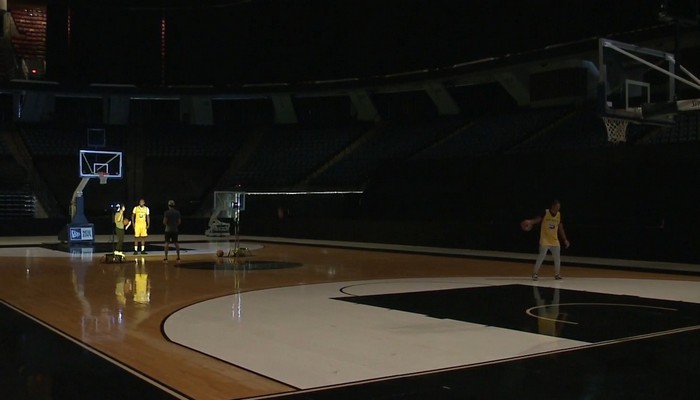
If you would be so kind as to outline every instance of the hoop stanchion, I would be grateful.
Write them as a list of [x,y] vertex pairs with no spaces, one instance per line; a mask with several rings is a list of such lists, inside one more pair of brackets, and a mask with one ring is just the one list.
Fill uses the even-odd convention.
[[627,128],[630,120],[616,118],[606,117],[602,117],[604,123],[607,131],[607,137],[609,142],[615,143],[626,142],[627,138]]

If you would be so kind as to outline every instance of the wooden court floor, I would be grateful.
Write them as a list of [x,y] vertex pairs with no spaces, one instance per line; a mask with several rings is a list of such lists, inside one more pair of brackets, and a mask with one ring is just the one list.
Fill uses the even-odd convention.
[[[0,300],[93,350],[111,361],[183,398],[217,400],[255,397],[295,391],[294,387],[173,343],[164,337],[163,322],[171,314],[193,304],[218,297],[261,290],[336,282],[416,278],[461,277],[522,277],[526,282],[533,266],[530,260],[507,260],[343,247],[260,242],[244,259],[248,261],[291,263],[299,264],[297,268],[265,269],[243,274],[218,273],[216,265],[229,260],[217,258],[213,251],[219,247],[227,249],[230,244],[221,242],[208,245],[204,252],[183,252],[181,264],[174,263],[174,251],[166,264],[161,251],[135,257],[128,254],[125,263],[108,263],[97,253],[91,257],[41,256],[26,249],[32,245],[15,245],[0,254]],[[699,275],[647,271],[565,264],[562,271],[565,278],[614,278],[668,281],[700,281]],[[551,266],[544,266],[540,276],[552,275]],[[186,268],[190,265],[208,265],[213,268]]]

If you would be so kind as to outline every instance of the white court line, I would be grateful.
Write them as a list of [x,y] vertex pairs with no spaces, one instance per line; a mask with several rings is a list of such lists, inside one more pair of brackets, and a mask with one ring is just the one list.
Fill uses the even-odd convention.
[[614,303],[557,303],[555,304],[536,306],[532,307],[526,310],[526,314],[532,317],[539,319],[570,324],[574,325],[578,325],[580,323],[565,320],[549,318],[538,315],[532,313],[533,310],[540,309],[549,308],[553,306],[559,307],[568,306],[606,306],[629,307],[646,308],[669,311],[678,311],[677,309],[671,308],[651,306],[630,304]]

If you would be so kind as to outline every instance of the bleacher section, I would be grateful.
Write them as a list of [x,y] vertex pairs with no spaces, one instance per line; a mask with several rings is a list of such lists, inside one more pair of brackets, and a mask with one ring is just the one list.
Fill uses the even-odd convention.
[[10,192],[0,191],[0,220],[31,219],[35,217],[36,203],[36,199],[33,194],[26,192]]
[[[604,124],[592,105],[586,105],[578,108],[573,113],[556,125],[538,135],[534,136],[514,148],[509,152],[518,153],[544,152],[552,150],[582,150],[615,146],[608,139]],[[630,123],[627,128],[627,142],[634,143],[649,132],[657,128]]]
[[[17,60],[24,60],[29,69],[28,74],[38,76],[44,74],[44,63],[46,59],[46,48],[47,18],[46,9],[39,6],[31,7],[11,7],[10,11],[20,34],[19,36],[13,36],[12,40]],[[33,74],[31,69],[35,69]]]
[[[58,203],[59,211],[66,216],[74,190],[80,181],[79,172],[79,150],[88,149],[87,142],[87,128],[83,126],[65,127],[57,128],[49,124],[27,124],[19,125],[20,134],[32,158],[33,163],[38,173],[46,184],[48,190]],[[95,180],[86,186],[86,212],[103,212],[110,202],[124,197],[126,186],[124,180],[111,180],[108,185],[98,185]],[[105,128],[108,132],[106,149],[111,150],[121,151],[125,143],[125,127],[110,126]],[[104,150],[100,148],[94,150]]]
[[201,201],[211,192],[222,175],[250,135],[249,131],[228,129],[219,127],[201,127],[163,124],[165,125],[151,126],[140,132],[144,135],[145,149],[142,172],[136,179],[142,179],[143,191],[136,196],[142,196],[151,204],[163,208],[170,198],[176,201],[181,212],[185,215],[192,214],[199,206]]
[[26,171],[16,161],[8,148],[4,145],[3,140],[0,140],[0,190],[8,190],[13,191],[24,187],[27,183]]
[[477,119],[455,134],[419,153],[415,158],[425,160],[431,160],[470,157],[495,154],[519,143],[555,123],[570,113],[571,108],[553,108],[545,109],[524,110],[517,112],[487,115]]
[[145,157],[232,157],[245,139],[247,132],[237,132],[215,127],[185,126],[179,125],[161,125],[148,128],[144,130],[146,149]]
[[[345,215],[320,214],[316,202],[303,206],[281,199],[258,201],[245,212],[257,235],[268,235],[282,223],[273,217],[275,207],[290,208],[283,235],[327,235],[335,217],[345,222],[344,240],[390,240],[404,243],[529,251],[532,245],[513,222],[539,211],[555,195],[565,203],[569,234],[577,240],[570,254],[621,255],[628,257],[692,259],[692,253],[677,242],[688,226],[698,225],[699,214],[687,205],[696,200],[700,175],[696,154],[700,141],[698,114],[680,114],[675,129],[629,125],[627,144],[609,144],[603,123],[591,104],[540,108],[520,108],[492,114],[388,119],[374,123],[340,123],[278,125],[198,126],[161,123],[123,127],[108,127],[108,147],[116,146],[124,150],[125,177],[100,186],[95,179],[85,188],[86,212],[90,218],[108,220],[110,202],[124,201],[128,208],[143,196],[157,219],[162,214],[169,199],[174,199],[184,216],[200,217],[208,210],[213,190],[234,190],[239,183],[245,191],[364,189],[356,199],[335,199]],[[86,128],[56,128],[44,123],[19,126],[21,135],[46,186],[65,211],[78,181],[77,151],[85,146]],[[7,206],[23,218],[34,213],[29,202]],[[383,229],[381,234],[351,227],[356,221]],[[0,141],[0,160],[16,163]],[[24,192],[21,181],[14,187],[3,187],[11,193]],[[625,237],[624,248],[617,247],[610,236]],[[428,220],[434,232],[419,228]],[[661,245],[649,244],[658,237],[666,241]],[[685,205],[677,210],[669,201]],[[23,176],[23,170],[6,174]]]
[[126,145],[126,136],[127,128],[118,126],[102,126],[96,127],[84,126],[57,127],[49,123],[45,124],[27,124],[19,125],[21,135],[28,149],[33,155],[40,156],[66,156],[77,157],[80,149],[88,149],[88,139],[87,128],[101,128],[106,130],[106,144],[104,148],[95,148],[95,150],[105,150],[122,151]]
[[700,112],[690,112],[677,115],[676,120],[677,124],[673,127],[655,130],[653,133],[641,139],[640,144],[666,144],[679,143],[696,142],[700,141]]
[[279,126],[266,133],[248,163],[233,175],[224,179],[230,187],[240,184],[247,188],[251,188],[272,190],[280,188],[289,188],[298,183],[309,174],[358,138],[369,129],[369,124],[354,124],[327,128],[316,128],[292,126]]
[[[510,110],[501,114],[489,114],[478,117],[446,116],[413,121],[391,120],[379,124],[342,122],[337,125],[279,125],[260,127],[191,126],[180,124],[155,124],[139,127],[108,127],[108,149],[132,153],[131,158],[125,157],[125,168],[137,168],[131,175],[125,174],[123,181],[112,181],[109,188],[99,188],[106,193],[90,201],[96,207],[117,198],[126,200],[128,186],[153,202],[166,202],[169,198],[177,199],[186,212],[194,210],[212,190],[227,190],[241,185],[247,190],[284,190],[296,188],[323,189],[360,189],[373,177],[408,163],[426,165],[453,159],[464,160],[487,157],[546,152],[550,150],[573,151],[610,148],[615,146],[607,141],[605,128],[592,105],[584,105]],[[86,147],[86,130],[85,126],[57,128],[50,124],[20,125],[22,137],[38,171],[55,197],[65,209],[77,182],[77,152]],[[646,127],[630,124],[628,129],[629,144],[650,145],[700,141],[700,112],[678,115],[678,125],[673,128]],[[15,190],[27,184],[26,173],[0,143],[0,162],[2,166],[3,188]],[[256,134],[262,138],[238,164],[241,147]]]
[[22,130],[22,134],[29,151],[36,156],[72,156],[77,158],[80,149],[86,147],[85,138],[86,138],[84,129],[80,135],[75,131],[71,131],[67,132],[61,129],[52,128],[48,126],[44,127],[38,126],[31,127],[27,126]]
[[375,171],[385,167],[390,167],[409,158],[421,150],[463,126],[467,122],[461,117],[441,117],[429,121],[401,122],[389,122],[366,142],[335,164],[324,173],[311,182],[311,186],[330,187],[359,188],[363,186]]
[[[405,162],[423,162],[491,156],[502,154],[537,153],[551,150],[566,151],[600,149],[617,146],[608,141],[605,127],[592,104],[564,106],[509,111],[502,114],[491,114],[472,119],[460,116],[434,118],[429,120],[405,122],[391,121],[375,126],[377,130],[356,148],[349,146],[362,132],[345,132],[339,128],[276,127],[265,136],[250,161],[232,175],[223,179],[226,185],[233,187],[238,184],[248,188],[271,190],[288,189],[301,182],[332,156],[347,148],[351,150],[308,183],[308,188],[323,189],[360,189],[375,174],[399,166]],[[661,136],[665,130],[658,127],[630,124],[628,128],[628,143],[671,141],[698,140],[698,116],[682,116],[678,126],[665,136]]]

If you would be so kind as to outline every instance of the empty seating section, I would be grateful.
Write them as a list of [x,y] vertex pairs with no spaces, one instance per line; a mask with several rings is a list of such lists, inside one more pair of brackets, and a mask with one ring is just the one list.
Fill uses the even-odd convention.
[[176,201],[179,210],[185,215],[190,215],[195,212],[203,198],[210,194],[222,172],[228,165],[228,159],[220,157],[149,157],[144,160],[143,169],[140,174],[140,181],[143,185],[141,190],[133,195],[134,201],[141,197],[145,198],[153,210],[164,209],[168,200],[172,199]]
[[547,130],[538,135],[535,135],[521,144],[512,149],[512,152],[539,152],[548,151],[553,149],[564,150],[604,147],[610,145],[607,138],[607,131],[601,119],[594,111],[587,107],[575,111]]
[[468,156],[490,155],[508,148],[520,142],[560,119],[569,112],[569,108],[554,108],[550,109],[538,109],[484,116],[475,120],[456,134],[418,154],[416,159],[434,159],[457,158]]
[[690,112],[681,114],[676,117],[677,124],[673,127],[658,129],[651,134],[643,138],[640,142],[647,144],[665,144],[691,142],[695,142],[700,141],[700,112]]
[[33,194],[24,192],[6,192],[0,191],[0,220],[19,219],[30,219],[35,217],[36,199]]
[[[59,127],[46,123],[39,124],[25,124],[19,125],[19,132],[30,155],[36,171],[46,184],[46,189],[58,203],[59,213],[66,213],[74,190],[80,181],[79,174],[79,150],[84,149],[91,149],[87,144],[88,140],[87,128],[83,126],[67,126]],[[106,193],[100,193],[93,188],[98,183],[91,183],[89,188],[90,194],[85,206],[87,213],[93,207],[100,207],[99,210],[114,199],[115,193],[124,192],[124,181],[118,180],[109,184],[108,189],[102,190]],[[117,126],[106,126],[106,147],[95,148],[91,150],[105,150],[122,151],[125,143],[126,128]]]
[[248,133],[216,127],[208,127],[173,125],[162,125],[143,128],[146,144],[146,157],[232,157],[245,139]]
[[25,126],[21,131],[23,138],[28,149],[33,156],[73,156],[77,158],[80,149],[86,147],[86,132],[83,128],[79,133],[78,130],[66,130],[48,127],[36,126]]
[[11,190],[23,187],[27,182],[26,172],[17,162],[12,155],[10,151],[4,144],[2,140],[0,140],[0,190]]
[[43,63],[46,55],[46,29],[47,17],[45,8],[37,7],[15,7],[9,8],[20,35],[12,38],[13,43],[18,59],[33,60]]
[[422,149],[462,126],[466,122],[460,117],[450,117],[433,120],[408,123],[390,122],[373,135],[368,141],[339,161],[312,182],[313,186],[329,186],[358,187],[364,184],[373,172],[385,166],[406,160]]
[[366,124],[354,124],[329,128],[287,127],[277,127],[266,133],[256,150],[247,163],[232,176],[225,179],[229,185],[241,184],[247,187],[253,187],[261,189],[272,189],[278,187],[287,188],[296,184],[342,150],[363,134],[370,127]]
[[87,127],[83,126],[62,127],[58,128],[48,124],[34,124],[32,125],[20,125],[20,132],[25,144],[32,155],[37,156],[70,156],[77,157],[81,149],[85,149],[119,151],[123,151],[126,141],[127,128],[118,126],[110,126],[102,127],[105,129],[106,147],[92,148],[88,145],[88,138]]
[[[246,190],[288,190],[304,186],[309,189],[360,189],[373,177],[409,165],[438,165],[443,160],[468,161],[488,157],[499,162],[524,154],[560,150],[572,151],[613,147],[608,141],[605,127],[591,104],[529,109],[511,109],[502,113],[385,120],[379,123],[340,122],[336,123],[280,125],[263,124],[198,126],[162,123],[138,126],[107,127],[107,149],[125,152],[125,171],[134,168],[122,181],[115,182],[99,201],[107,202],[112,195],[126,196],[127,190],[137,190],[151,202],[164,203],[171,198],[177,199],[183,213],[194,212],[212,190],[229,190],[240,184]],[[87,147],[86,127],[59,127],[43,124],[19,124],[19,131],[37,171],[45,181],[48,189],[62,206],[69,200],[77,182],[78,151]],[[700,142],[700,113],[686,113],[678,116],[678,124],[671,128],[650,127],[630,124],[628,128],[629,145],[645,145]],[[28,184],[27,173],[16,162],[10,149],[0,140],[1,190],[10,191],[22,190]],[[4,210],[20,210],[19,215],[33,215],[34,199],[13,197],[3,203]]]
[[12,155],[6,154],[0,154],[0,190],[10,189],[12,190],[25,187],[28,183],[28,179],[27,174],[23,167],[14,159]]
[[202,199],[211,191],[222,174],[227,169],[238,150],[248,138],[249,132],[221,127],[203,126],[187,126],[179,124],[157,124],[139,129],[137,135],[144,135],[145,147],[142,176],[143,190],[138,196],[143,196],[152,204],[163,206],[169,199],[175,199],[181,212],[188,215],[194,212]]

